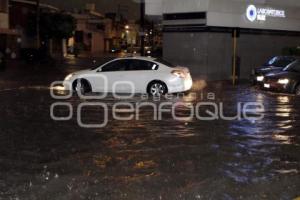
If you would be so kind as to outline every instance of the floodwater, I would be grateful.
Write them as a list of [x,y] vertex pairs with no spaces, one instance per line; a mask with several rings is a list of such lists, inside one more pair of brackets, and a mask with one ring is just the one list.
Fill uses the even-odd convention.
[[[63,68],[33,71],[19,70],[16,74],[8,71],[1,74],[0,91],[0,199],[126,199],[130,200],[153,199],[278,199],[293,199],[300,196],[300,128],[300,98],[295,96],[265,92],[245,84],[234,87],[227,83],[221,82],[206,83],[195,79],[193,92],[197,95],[181,96],[177,98],[156,100],[143,100],[138,94],[127,100],[117,100],[110,95],[102,100],[83,100],[74,95],[67,100],[55,100],[50,95],[49,83],[63,77],[78,68],[67,65]],[[226,120],[218,119],[211,121],[200,120],[195,117],[181,121],[174,120],[170,113],[164,113],[161,120],[153,120],[153,108],[145,107],[140,110],[140,118],[127,121],[114,120],[112,116],[112,106],[119,102],[129,102],[134,104],[148,102],[158,105],[164,102],[183,103],[175,109],[178,116],[187,116],[191,113],[188,106],[206,101],[224,104],[224,112],[229,116],[236,115],[238,103],[256,102],[264,104],[264,118],[257,121],[244,118],[240,120]],[[78,125],[76,112],[79,105],[87,102],[101,102],[107,105],[109,114],[107,126],[100,128],[83,128]],[[73,117],[66,121],[56,121],[50,118],[50,106],[57,101],[71,104],[73,109]],[[83,109],[82,121],[87,124],[101,123],[104,119],[104,110],[98,107],[92,106]],[[56,116],[68,116],[69,110],[62,106],[55,109]],[[215,93],[215,100],[206,99],[209,93]]]

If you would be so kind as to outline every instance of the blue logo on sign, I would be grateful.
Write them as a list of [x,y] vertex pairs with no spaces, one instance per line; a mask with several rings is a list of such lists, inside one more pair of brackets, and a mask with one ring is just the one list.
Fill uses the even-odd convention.
[[257,16],[257,10],[255,6],[253,5],[249,5],[247,8],[246,15],[247,19],[252,22],[256,20]]

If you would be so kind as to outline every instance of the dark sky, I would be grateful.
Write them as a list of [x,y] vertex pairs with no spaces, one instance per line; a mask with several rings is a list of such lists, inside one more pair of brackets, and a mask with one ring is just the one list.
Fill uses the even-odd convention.
[[85,8],[85,4],[88,3],[95,3],[96,5],[96,9],[103,14],[109,12],[117,12],[118,8],[118,5],[120,5],[121,10],[124,15],[130,19],[138,19],[139,17],[139,6],[136,2],[136,0],[41,0],[42,3],[46,3],[57,7],[66,10],[72,10],[73,8],[77,8],[81,9]]

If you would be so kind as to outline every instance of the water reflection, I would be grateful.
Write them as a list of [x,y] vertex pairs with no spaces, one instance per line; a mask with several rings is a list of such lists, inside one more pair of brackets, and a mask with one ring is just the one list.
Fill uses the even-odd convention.
[[207,82],[204,80],[193,80],[193,84],[192,91],[201,91],[202,90],[207,86]]
[[286,96],[279,96],[277,97],[278,103],[281,103],[286,104],[290,102],[290,97]]
[[[16,192],[21,187],[20,194],[33,194],[31,189],[26,188],[25,193],[22,186],[33,180],[37,191],[45,191],[41,196],[52,195],[58,190],[55,185],[68,189],[60,192],[67,196],[71,191],[76,189],[76,195],[89,193],[96,191],[103,197],[110,199],[179,199],[181,194],[182,199],[194,199],[199,196],[204,199],[242,199],[244,194],[251,199],[292,199],[298,194],[300,185],[299,180],[299,115],[300,109],[297,98],[265,93],[247,88],[233,88],[219,84],[217,86],[207,85],[209,91],[216,92],[217,102],[225,102],[229,111],[234,111],[238,101],[245,103],[250,101],[263,102],[266,107],[265,112],[265,118],[254,123],[246,119],[229,121],[218,120],[210,121],[203,121],[195,119],[180,122],[167,115],[160,121],[153,120],[153,109],[144,107],[141,114],[141,120],[120,121],[116,120],[110,120],[107,127],[96,129],[85,129],[78,127],[75,120],[59,123],[51,120],[49,116],[49,106],[53,101],[48,90],[40,90],[36,88],[24,88],[17,93],[15,91],[2,93],[2,104],[0,104],[1,128],[1,172],[4,191],[10,191],[13,186]],[[177,107],[177,114],[181,116],[188,116],[190,111],[189,106],[202,101],[201,96],[195,97],[184,96],[174,100],[164,100],[157,102],[179,102],[183,104]],[[59,173],[59,177],[52,182],[48,180],[43,182],[40,173],[46,164],[51,174]],[[87,122],[92,122],[96,119],[101,111],[95,109],[87,114]],[[64,101],[72,103],[75,109],[83,100],[75,96],[70,99]],[[100,101],[108,104],[110,109],[116,101],[110,96]],[[142,100],[136,96],[128,101],[136,103]],[[196,90],[196,94],[200,94],[202,90]],[[71,189],[67,185],[72,182]],[[17,171],[15,176],[11,171]],[[83,183],[90,184],[82,187]],[[20,175],[24,181],[19,179]]]
[[296,136],[286,135],[278,134],[274,134],[272,137],[273,139],[283,144],[292,144],[292,139]]
[[290,100],[291,99],[287,96],[278,96],[277,98],[278,104],[277,102],[276,113],[275,115],[279,117],[290,117],[292,113],[292,105],[289,104]]
[[[279,174],[288,174],[293,173],[297,175],[298,171],[294,169],[296,163],[286,163],[286,157],[283,161],[282,157],[286,154],[282,150],[281,145],[289,145],[289,149],[292,149],[297,152],[297,147],[299,144],[299,139],[297,139],[295,124],[298,124],[296,119],[298,115],[296,114],[299,109],[294,98],[289,96],[278,95],[254,91],[239,98],[239,100],[246,101],[253,99],[257,102],[262,102],[265,106],[265,116],[263,120],[252,123],[246,120],[240,121],[231,121],[229,124],[229,132],[232,136],[233,144],[233,152],[239,152],[233,154],[231,161],[225,164],[223,169],[225,174],[236,182],[245,183],[251,183],[265,181],[271,179]],[[298,153],[290,152],[287,154],[292,154],[289,158],[291,162],[291,158],[296,159],[295,156],[299,158]],[[247,156],[251,154],[251,158]]]

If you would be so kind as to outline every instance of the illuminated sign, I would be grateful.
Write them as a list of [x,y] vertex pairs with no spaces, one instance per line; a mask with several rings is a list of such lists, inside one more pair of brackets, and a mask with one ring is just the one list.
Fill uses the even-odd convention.
[[267,16],[268,17],[283,18],[287,17],[286,16],[286,14],[284,10],[279,10],[271,8],[259,8],[253,5],[250,5],[247,7],[246,16],[249,21],[254,22],[255,20],[262,21],[266,21]]
[[256,20],[257,16],[257,10],[255,6],[253,5],[249,5],[251,6],[248,6],[246,13],[247,19],[252,22]]

